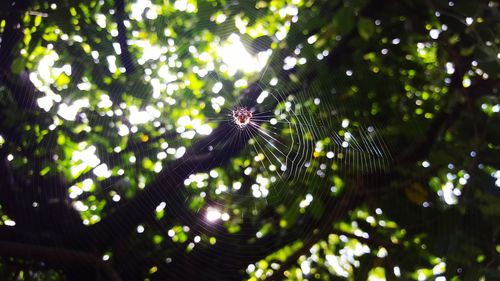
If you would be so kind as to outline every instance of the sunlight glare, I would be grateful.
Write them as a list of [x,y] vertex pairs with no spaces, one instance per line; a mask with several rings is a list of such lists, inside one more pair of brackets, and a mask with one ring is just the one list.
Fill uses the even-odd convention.
[[211,222],[214,222],[220,219],[222,215],[220,211],[214,208],[210,207],[207,210],[206,215],[206,219]]
[[234,33],[229,36],[226,43],[221,46],[217,51],[218,55],[227,66],[228,68],[228,74],[232,76],[239,70],[246,72],[257,72],[262,70],[266,64],[270,56],[272,51],[270,49],[266,51],[258,53],[257,56],[252,56],[245,48],[239,36]]

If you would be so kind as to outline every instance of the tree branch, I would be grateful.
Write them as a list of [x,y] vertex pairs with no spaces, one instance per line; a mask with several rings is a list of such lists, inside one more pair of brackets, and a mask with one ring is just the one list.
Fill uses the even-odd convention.
[[4,257],[10,257],[27,260],[42,261],[54,266],[65,268],[94,268],[102,272],[107,276],[107,280],[116,281],[120,281],[121,279],[111,266],[100,258],[93,255],[82,252],[57,248],[23,244],[10,242],[0,241],[0,255]]
[[125,68],[127,73],[130,74],[134,72],[136,68],[131,56],[128,46],[127,41],[127,37],[126,35],[127,31],[125,25],[124,26],[125,13],[124,11],[125,5],[123,0],[115,0],[115,9],[116,7],[115,17],[117,25],[118,33],[117,39],[120,46],[121,52],[120,57],[123,64]]
[[[224,123],[218,126],[209,136],[202,139],[195,144],[186,152],[184,156],[169,164],[145,190],[138,194],[135,198],[103,220],[99,223],[91,227],[90,236],[93,238],[91,242],[97,244],[99,248],[106,247],[116,236],[126,234],[147,217],[160,202],[166,201],[168,207],[176,210],[184,200],[180,193],[183,191],[183,181],[191,174],[197,172],[208,171],[218,166],[223,165],[240,152],[248,140],[241,140],[237,145],[233,145],[230,149],[224,147],[226,134],[231,128],[229,123]],[[260,84],[256,82],[248,88],[243,95],[249,99],[248,102],[255,100],[260,93]],[[218,150],[209,150],[209,146],[225,149],[223,154]]]

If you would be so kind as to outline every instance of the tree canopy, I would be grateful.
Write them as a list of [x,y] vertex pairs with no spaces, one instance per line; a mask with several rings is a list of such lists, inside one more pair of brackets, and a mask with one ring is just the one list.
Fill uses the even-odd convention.
[[53,0],[3,0],[0,5],[0,272],[1,280],[461,280],[500,280],[500,100],[499,91],[500,33],[498,1],[434,0],[419,1],[359,0]]

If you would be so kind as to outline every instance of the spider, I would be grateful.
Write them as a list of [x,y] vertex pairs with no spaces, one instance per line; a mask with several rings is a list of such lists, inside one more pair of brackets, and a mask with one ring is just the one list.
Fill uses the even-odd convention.
[[233,122],[241,128],[245,127],[248,123],[249,124],[253,115],[251,111],[246,107],[240,106],[238,106],[234,108],[232,112]]

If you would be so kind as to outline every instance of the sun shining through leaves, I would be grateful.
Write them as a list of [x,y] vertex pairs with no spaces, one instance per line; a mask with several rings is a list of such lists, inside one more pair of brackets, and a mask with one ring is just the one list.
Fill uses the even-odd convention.
[[226,71],[226,67],[229,75],[232,76],[239,70],[244,72],[253,73],[260,71],[265,67],[272,53],[271,49],[264,51],[260,52],[255,56],[251,55],[247,50],[243,44],[240,38],[237,34],[233,33],[228,37],[226,41],[222,43],[220,47],[216,51],[219,58],[221,58],[224,63],[225,67],[222,68]]
[[[265,1],[177,0],[171,1],[134,0],[30,1],[6,0],[0,11],[0,223],[1,242],[0,279],[87,280],[243,280],[390,279],[482,279],[497,267],[498,238],[489,233],[498,219],[497,196],[500,176],[496,163],[499,102],[497,96],[498,40],[492,27],[499,5],[493,1],[418,1],[414,3],[382,1],[281,0]],[[463,239],[470,241],[471,247],[464,247]]]
[[[240,34],[234,32],[212,42],[209,49],[203,49],[198,42],[190,42],[182,36],[174,36],[174,31],[168,27],[164,30],[165,42],[161,44],[142,37],[135,29],[139,29],[144,15],[151,21],[160,16],[158,6],[148,1],[141,1],[131,6],[131,21],[126,24],[133,29],[131,42],[142,51],[137,63],[142,66],[145,80],[152,85],[154,102],[150,101],[146,93],[140,91],[130,96],[129,101],[120,103],[118,110],[108,94],[100,93],[100,102],[96,105],[84,99],[60,104],[56,113],[66,121],[88,120],[87,112],[95,107],[106,110],[106,115],[117,119],[115,127],[119,136],[133,139],[139,136],[138,143],[147,143],[152,136],[171,131],[178,133],[181,139],[192,140],[211,134],[214,129],[224,123],[232,124],[224,136],[225,140],[214,148],[223,152],[244,142],[248,142],[248,164],[244,164],[243,175],[257,177],[251,193],[254,198],[266,198],[273,183],[309,177],[313,175],[323,178],[327,175],[327,168],[333,166],[335,170],[380,169],[388,155],[373,130],[367,131],[357,124],[352,132],[346,124],[338,122],[339,116],[330,113],[335,111],[335,106],[324,102],[320,104],[319,98],[326,89],[318,87],[310,89],[303,93],[289,94],[290,74],[297,66],[305,64],[307,60],[299,55],[300,50],[288,55],[281,61],[268,43],[253,43],[247,39],[243,42],[242,30],[248,28],[250,33],[258,31],[237,21]],[[77,179],[87,175],[90,169],[92,177],[104,179],[122,175],[125,168],[136,165],[143,151],[127,154],[125,161],[113,163],[97,154],[96,146],[82,142],[73,155],[71,174]],[[59,57],[55,50],[39,62],[38,71],[41,75],[33,74],[31,80],[47,95],[38,100],[39,106],[49,111],[54,103],[61,102],[60,95],[51,92],[47,85],[55,81],[56,76],[72,74],[68,64],[61,68],[51,68]],[[162,172],[164,161],[171,159],[182,159],[187,147],[165,139],[156,155],[157,161],[146,160],[154,173]],[[117,58],[122,52],[118,43],[113,45],[114,54],[101,55],[104,51],[90,50],[93,61],[105,60],[111,74],[125,73],[125,68],[117,66]],[[277,26],[275,42],[285,40],[290,24],[288,16],[297,21],[296,7],[286,5],[278,15],[284,21]],[[189,109],[184,103],[182,91],[192,91],[197,96],[210,96],[211,106]],[[253,85],[258,94],[249,104],[239,93],[244,89]],[[177,53],[182,50],[197,63],[191,68],[184,68]],[[191,13],[197,8],[188,1],[174,3],[174,9]],[[71,198],[78,198],[90,189],[77,182],[72,188]],[[77,86],[81,91],[93,91],[92,86],[85,77]],[[162,117],[169,114],[177,116],[175,124],[163,124]],[[118,155],[128,148],[117,143],[113,149]],[[215,221],[216,209],[209,209],[207,214],[209,221]],[[146,185],[146,177],[140,177],[137,184],[140,189]],[[215,191],[231,194],[235,190],[219,187]],[[226,20],[222,14],[214,18],[220,24]],[[98,20],[100,26],[106,26],[104,18],[99,15]],[[77,210],[89,211],[81,201]],[[138,107],[132,103],[138,100],[146,103]],[[74,35],[72,40],[81,41],[80,35]],[[197,181],[199,187],[204,187],[203,181]],[[306,43],[311,44],[317,41],[308,39]],[[321,59],[329,53],[323,51]],[[149,131],[158,127],[158,132]],[[114,199],[118,195],[112,190]],[[93,130],[89,125],[85,130]]]

